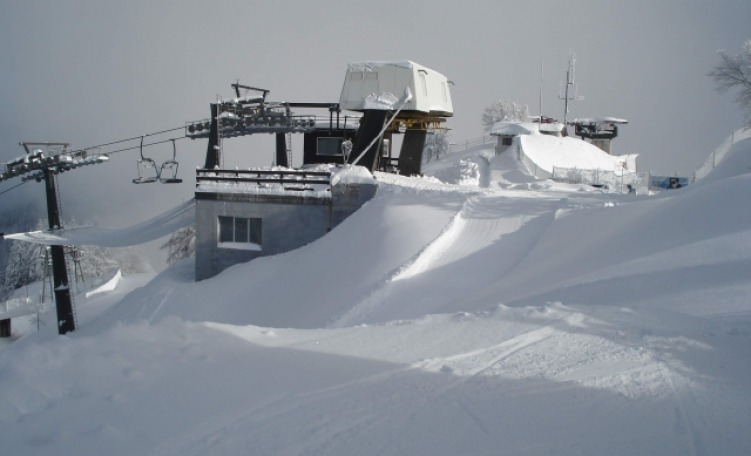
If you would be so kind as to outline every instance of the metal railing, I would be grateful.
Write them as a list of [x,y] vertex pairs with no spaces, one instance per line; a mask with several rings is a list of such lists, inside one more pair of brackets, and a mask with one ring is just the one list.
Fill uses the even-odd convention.
[[283,170],[265,170],[197,170],[196,181],[196,187],[205,182],[224,183],[246,183],[258,185],[271,184],[285,185],[289,184],[310,185],[316,184],[321,185],[331,185],[331,173],[327,171]]
[[557,181],[578,184],[585,184],[594,186],[607,188],[616,191],[626,193],[629,191],[629,185],[634,191],[643,187],[644,182],[648,182],[644,175],[632,172],[622,171],[613,171],[593,169],[584,169],[553,167],[553,172],[551,178]]
[[498,137],[487,135],[483,135],[483,136],[471,139],[466,140],[463,142],[455,143],[451,143],[449,147],[449,153],[461,151],[466,151],[473,147],[489,144],[495,143],[497,138]]

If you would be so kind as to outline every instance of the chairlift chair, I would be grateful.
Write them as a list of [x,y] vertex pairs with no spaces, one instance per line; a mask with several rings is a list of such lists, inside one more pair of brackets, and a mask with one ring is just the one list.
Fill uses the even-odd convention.
[[140,158],[137,163],[137,169],[138,177],[131,181],[135,184],[153,183],[160,179],[160,171],[153,159],[144,157],[143,152],[143,144],[144,136],[141,136],[140,149]]
[[[161,183],[169,184],[178,183],[182,183],[182,179],[177,177],[179,164],[176,158],[176,150],[175,139],[171,139],[173,147],[173,158],[162,163],[161,168],[159,172],[159,179]],[[165,175],[166,171],[169,177],[161,177]]]

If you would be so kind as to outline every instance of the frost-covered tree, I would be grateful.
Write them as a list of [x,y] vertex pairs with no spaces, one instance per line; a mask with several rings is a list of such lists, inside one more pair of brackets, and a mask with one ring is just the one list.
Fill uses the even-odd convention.
[[485,131],[489,131],[495,123],[502,121],[522,122],[526,120],[529,115],[527,106],[506,100],[499,100],[493,102],[488,106],[485,109],[482,115],[482,121]]
[[[97,277],[119,268],[124,275],[150,271],[151,269],[144,257],[136,252],[134,248],[115,249],[98,246],[79,246],[74,249],[66,248],[66,260],[68,264],[69,280],[74,281],[80,280],[81,275],[85,281]],[[52,272],[47,269],[47,263],[51,262],[51,258],[47,253],[47,246],[20,241],[8,240],[3,240],[3,253],[8,252],[0,260],[0,300],[6,298],[16,289],[43,279]],[[46,222],[38,220],[35,230],[46,230]],[[77,225],[73,220],[69,225]]]
[[434,159],[438,159],[449,151],[449,143],[446,132],[441,130],[442,131],[437,131],[429,132],[426,138],[423,154],[423,159],[425,163],[427,163]]
[[742,52],[738,55],[734,56],[729,55],[723,50],[718,51],[721,60],[708,75],[714,79],[717,86],[717,90],[722,93],[732,89],[738,88],[739,92],[736,98],[736,102],[744,113],[748,128],[751,128],[751,39],[746,41],[742,48]]
[[192,225],[178,230],[173,233],[165,244],[161,246],[161,249],[167,249],[168,253],[167,260],[168,264],[172,264],[183,258],[187,258],[193,255],[195,251],[195,229]]
[[12,241],[3,276],[3,282],[0,286],[4,295],[11,291],[42,279],[45,272],[44,254],[46,247],[42,245],[18,241]]

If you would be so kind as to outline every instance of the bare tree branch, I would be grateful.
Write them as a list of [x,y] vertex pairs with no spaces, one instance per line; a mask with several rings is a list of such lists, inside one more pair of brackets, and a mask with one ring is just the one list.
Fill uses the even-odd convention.
[[708,74],[715,82],[717,86],[716,88],[721,94],[732,89],[738,88],[739,92],[735,100],[744,113],[747,123],[747,127],[751,127],[751,40],[747,40],[744,45],[741,54],[732,57],[722,50],[718,52],[721,61]]

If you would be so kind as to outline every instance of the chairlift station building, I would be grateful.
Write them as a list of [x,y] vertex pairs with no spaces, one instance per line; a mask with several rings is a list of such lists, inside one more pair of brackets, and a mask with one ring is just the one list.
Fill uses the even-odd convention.
[[[443,129],[446,118],[454,115],[447,77],[411,61],[353,63],[348,66],[339,103],[274,102],[267,100],[268,90],[233,84],[236,97],[211,103],[211,118],[186,124],[186,136],[195,139],[206,138],[208,142],[204,167],[196,172],[196,280],[206,279],[233,265],[259,257],[293,250],[325,235],[375,195],[378,185],[371,173],[375,171],[395,172],[408,175],[419,175],[427,132]],[[263,169],[233,170],[221,169],[222,142],[230,138],[261,133],[274,134],[276,138],[276,166]],[[297,169],[290,169],[289,140],[291,134],[303,134],[303,165]],[[392,137],[395,133],[404,135],[398,156],[392,153]],[[318,110],[319,114],[296,114],[297,109]],[[243,95],[242,90],[260,95]]]

